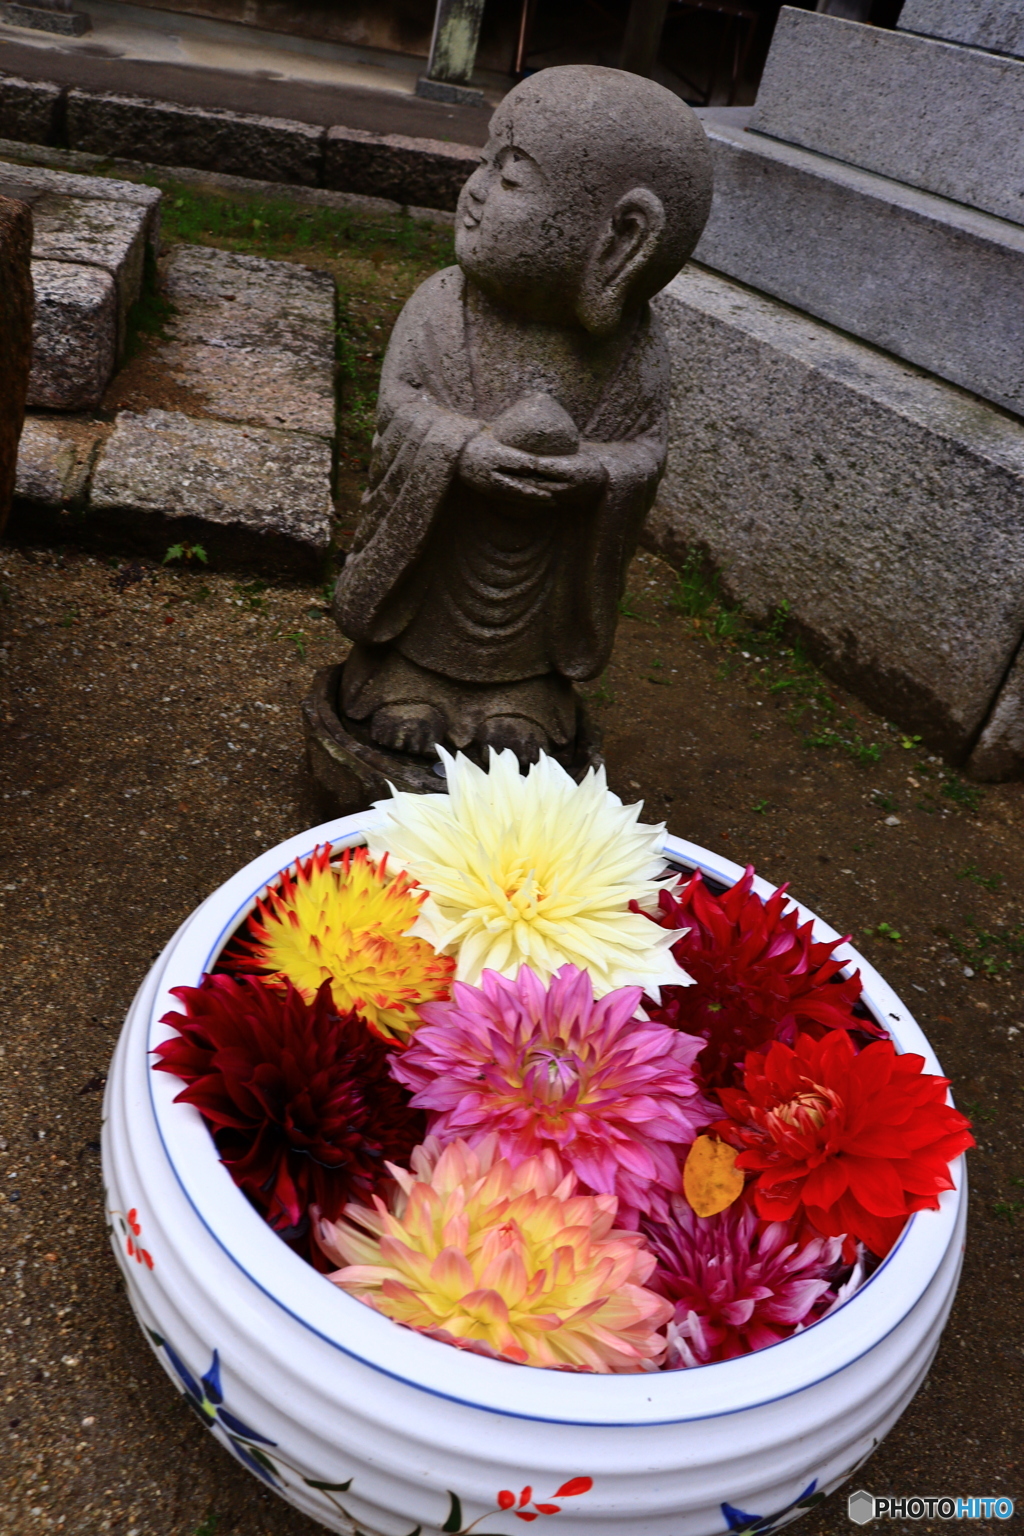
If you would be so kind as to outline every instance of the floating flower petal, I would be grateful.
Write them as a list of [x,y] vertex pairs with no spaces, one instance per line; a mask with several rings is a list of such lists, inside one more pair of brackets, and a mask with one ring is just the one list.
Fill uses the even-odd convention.
[[498,1156],[498,1138],[492,1135],[474,1149],[458,1140],[443,1150],[433,1137],[412,1155],[412,1172],[391,1168],[399,1187],[390,1208],[376,1196],[373,1211],[350,1205],[343,1221],[322,1223],[319,1236],[326,1255],[345,1266],[328,1278],[393,1320],[456,1345],[519,1363],[605,1373],[638,1372],[661,1360],[666,1340],[657,1332],[671,1317],[671,1304],[644,1287],[655,1261],[638,1234],[614,1229],[616,1198],[574,1194],[575,1176],[564,1173],[553,1151],[525,1161],[516,1170]]
[[514,978],[524,963],[546,982],[567,962],[590,971],[598,997],[626,985],[641,985],[654,997],[663,984],[687,985],[689,978],[671,956],[672,933],[659,931],[631,902],[643,906],[656,898],[666,867],[659,850],[664,827],[639,823],[640,806],[626,807],[607,788],[603,769],[589,771],[580,785],[554,760],[542,754],[524,777],[512,751],[491,752],[489,773],[460,754],[454,759],[438,748],[447,772],[448,795],[399,794],[376,803],[381,823],[367,837],[372,854],[390,852],[429,893],[412,930],[457,960],[456,979],[476,984],[486,968]]

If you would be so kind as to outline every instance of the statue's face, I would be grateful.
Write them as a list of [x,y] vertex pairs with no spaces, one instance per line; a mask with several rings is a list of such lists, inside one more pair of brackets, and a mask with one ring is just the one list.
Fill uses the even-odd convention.
[[499,108],[481,163],[464,187],[457,208],[455,241],[457,260],[467,275],[491,296],[530,317],[569,324],[575,320],[575,300],[587,254],[587,217],[572,179],[559,174],[534,144],[531,153],[511,139],[511,122],[504,122]]

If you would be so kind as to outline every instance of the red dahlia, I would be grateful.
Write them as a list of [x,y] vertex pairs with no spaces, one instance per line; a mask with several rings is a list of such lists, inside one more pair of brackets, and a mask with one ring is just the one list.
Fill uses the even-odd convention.
[[409,1108],[409,1093],[390,1077],[388,1046],[369,1032],[357,1013],[339,1014],[332,1003],[330,982],[323,983],[309,1004],[290,983],[282,992],[253,977],[205,976],[201,986],[173,988],[186,1013],[169,1012],[161,1021],[173,1025],[179,1034],[157,1046],[155,1068],[175,1074],[189,1085],[175,1099],[195,1104],[210,1126],[222,1160],[238,1185],[275,1230],[308,1253],[306,1212],[315,1204],[327,1219],[336,1220],[350,1200],[366,1203],[385,1175],[384,1160],[405,1163],[426,1132],[423,1114]]
[[727,1116],[711,1128],[741,1151],[736,1165],[757,1174],[751,1191],[757,1212],[765,1221],[788,1221],[801,1209],[823,1236],[855,1236],[880,1258],[893,1246],[910,1212],[938,1206],[938,1193],[953,1187],[948,1164],[974,1143],[966,1118],[946,1103],[947,1078],[922,1073],[923,1057],[897,1054],[890,1040],[872,1042],[858,1054],[846,1032],[832,1031],[819,1040],[800,1034],[793,1048],[776,1041],[765,1055],[753,1051],[747,1055],[742,1090],[720,1088],[719,1097]]
[[674,957],[696,984],[690,987],[664,986],[660,1004],[644,1002],[650,1017],[703,1038],[707,1043],[697,1062],[706,1086],[735,1085],[746,1051],[766,1048],[774,1039],[791,1043],[799,1030],[816,1035],[834,1029],[859,1031],[874,1037],[884,1033],[873,1021],[853,1014],[861,992],[859,972],[844,980],[834,980],[843,963],[832,953],[844,940],[812,942],[810,920],[801,925],[796,907],[784,913],[786,886],[778,888],[766,902],[753,892],[754,868],[748,867],[743,877],[719,898],[710,893],[698,871],[676,898],[666,891],[659,893],[659,924],[664,928],[689,929],[672,948]]

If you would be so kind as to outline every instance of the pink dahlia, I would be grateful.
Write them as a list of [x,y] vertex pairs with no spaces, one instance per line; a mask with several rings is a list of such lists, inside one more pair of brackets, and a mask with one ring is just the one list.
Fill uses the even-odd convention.
[[658,1262],[648,1285],[673,1303],[676,1312],[668,1328],[668,1367],[687,1367],[730,1359],[779,1341],[821,1317],[836,1299],[832,1284],[841,1266],[842,1239],[816,1238],[801,1244],[786,1223],[760,1224],[754,1210],[740,1203],[710,1218],[699,1218],[678,1196],[672,1200],[672,1219],[664,1223],[645,1223],[644,1235]]
[[473,1147],[495,1132],[501,1154],[513,1166],[552,1149],[586,1192],[617,1195],[619,1225],[635,1229],[641,1213],[667,1211],[666,1196],[683,1188],[678,1154],[719,1111],[698,1092],[692,1065],[704,1042],[666,1026],[636,1018],[640,987],[620,988],[595,1001],[589,974],[566,964],[547,988],[528,966],[521,967],[515,981],[485,970],[480,988],[455,982],[453,1001],[421,1005],[422,1024],[406,1050],[391,1060],[392,1075],[414,1091],[413,1106],[432,1112],[429,1131],[444,1143],[460,1137]]
[[662,987],[660,1004],[649,1004],[651,1017],[704,1039],[699,1065],[704,1087],[736,1086],[747,1050],[765,1051],[776,1039],[792,1044],[798,1030],[816,1038],[832,1030],[853,1031],[868,1037],[884,1033],[872,1019],[855,1012],[862,992],[859,971],[840,979],[843,961],[833,953],[845,940],[813,942],[811,920],[801,924],[796,906],[789,906],[784,885],[764,901],[753,891],[754,869],[749,866],[740,880],[718,898],[706,888],[699,870],[676,896],[664,889],[659,895],[659,925],[664,928],[683,930],[672,952],[696,985]]

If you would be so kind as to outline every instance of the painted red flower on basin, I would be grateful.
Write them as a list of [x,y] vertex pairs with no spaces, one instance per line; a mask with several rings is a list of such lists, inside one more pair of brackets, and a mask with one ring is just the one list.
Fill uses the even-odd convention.
[[[560,1513],[560,1506],[551,1502],[533,1502],[533,1488],[527,1485],[517,1495],[510,1490],[503,1490],[497,1494],[498,1507],[503,1511],[511,1511],[524,1522],[532,1522],[540,1516]],[[594,1484],[590,1477],[578,1477],[569,1480],[558,1488],[550,1499],[573,1497],[589,1491]]]
[[832,1031],[818,1041],[800,1034],[793,1048],[777,1041],[764,1056],[754,1051],[747,1054],[742,1089],[720,1088],[719,1095],[727,1116],[712,1128],[741,1152],[736,1165],[757,1175],[751,1191],[758,1214],[767,1221],[789,1221],[801,1208],[823,1236],[851,1235],[881,1258],[890,1250],[912,1211],[938,1208],[939,1192],[953,1188],[948,1163],[974,1144],[966,1117],[945,1103],[948,1079],[923,1073],[924,1058],[912,1054],[898,1055],[891,1041],[874,1041],[858,1054],[846,1032]]
[[125,1242],[125,1250],[128,1257],[135,1259],[137,1263],[143,1264],[151,1271],[154,1267],[154,1261],[151,1254],[141,1243],[142,1226],[137,1207],[133,1207],[126,1212],[111,1210],[110,1215],[118,1219]]
[[697,984],[691,987],[663,987],[661,1004],[647,1003],[649,1016],[707,1041],[697,1063],[706,1086],[736,1085],[739,1066],[747,1050],[764,1049],[777,1038],[792,1044],[798,1029],[816,1036],[833,1029],[852,1030],[879,1037],[883,1032],[875,1022],[853,1012],[861,993],[859,974],[836,981],[843,962],[833,955],[842,940],[813,942],[811,921],[801,924],[796,907],[785,910],[788,900],[784,885],[764,901],[753,891],[754,869],[749,866],[740,880],[719,898],[708,890],[698,870],[676,898],[667,890],[659,893],[660,926],[687,930],[673,947],[673,955]]

